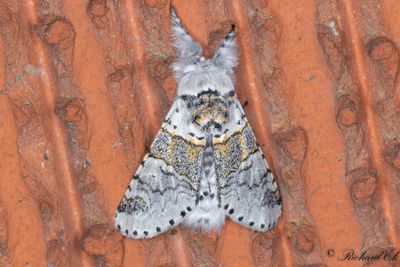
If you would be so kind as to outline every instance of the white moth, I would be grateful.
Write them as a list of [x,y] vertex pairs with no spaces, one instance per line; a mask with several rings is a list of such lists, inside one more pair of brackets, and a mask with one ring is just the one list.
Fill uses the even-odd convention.
[[234,68],[237,63],[235,30],[234,26],[211,59],[205,59],[202,55],[202,48],[185,30],[172,7],[172,28],[175,45],[180,53],[172,66],[178,83],[177,95],[160,129],[147,154],[133,177],[115,213],[115,224],[123,235],[134,238],[151,238],[181,223],[196,228],[219,231],[223,225],[226,216],[244,226],[257,231],[267,231],[275,225],[281,214],[281,198],[274,178],[261,150],[256,142],[255,137],[234,91]]

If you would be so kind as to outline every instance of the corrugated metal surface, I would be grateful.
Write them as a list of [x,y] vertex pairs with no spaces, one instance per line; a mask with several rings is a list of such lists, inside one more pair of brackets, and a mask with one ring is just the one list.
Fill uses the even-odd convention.
[[[338,261],[345,249],[354,249],[358,256],[364,249],[393,247],[399,251],[400,92],[398,81],[400,29],[400,2],[395,0],[322,0],[172,1],[186,28],[206,49],[209,56],[234,22],[237,26],[240,51],[240,64],[237,70],[237,92],[260,143],[276,174],[283,199],[283,216],[277,228],[265,234],[252,232],[228,221],[219,237],[180,227],[152,240],[138,241],[125,239],[113,228],[113,213],[133,173],[153,138],[175,94],[175,82],[169,68],[174,52],[170,44],[169,23],[169,0],[93,0],[89,1],[1,0],[0,5],[1,44],[0,144],[0,266],[322,266],[363,266],[367,261]],[[373,261],[372,266],[393,266],[400,261],[391,262],[383,259]]]

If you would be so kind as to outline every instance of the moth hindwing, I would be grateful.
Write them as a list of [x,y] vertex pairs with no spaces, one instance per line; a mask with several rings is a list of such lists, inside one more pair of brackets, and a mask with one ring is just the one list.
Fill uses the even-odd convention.
[[281,198],[273,175],[256,141],[255,137],[234,91],[234,68],[237,64],[235,31],[234,26],[211,59],[204,59],[201,47],[187,32],[172,8],[171,10],[172,29],[175,45],[178,51],[178,56],[172,66],[178,83],[177,95],[163,123],[150,148],[129,184],[115,214],[116,227],[126,236],[136,238],[151,238],[181,223],[206,230],[219,230],[224,223],[226,216],[244,226],[257,231],[266,231],[275,225],[281,214]]

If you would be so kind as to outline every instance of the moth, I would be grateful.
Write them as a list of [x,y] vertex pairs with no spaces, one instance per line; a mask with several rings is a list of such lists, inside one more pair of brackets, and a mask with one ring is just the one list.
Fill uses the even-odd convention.
[[234,69],[237,64],[236,37],[234,25],[212,58],[208,59],[202,56],[202,48],[186,31],[176,14],[175,9],[171,7],[171,20],[174,43],[179,53],[172,67],[178,84],[176,97],[155,139],[133,177],[115,213],[115,223],[117,228],[123,235],[133,238],[150,238],[162,233],[179,224],[208,231],[212,230],[219,231],[223,225],[226,217],[244,226],[257,231],[267,231],[276,224],[281,214],[281,199],[276,182],[251,129],[234,89]]

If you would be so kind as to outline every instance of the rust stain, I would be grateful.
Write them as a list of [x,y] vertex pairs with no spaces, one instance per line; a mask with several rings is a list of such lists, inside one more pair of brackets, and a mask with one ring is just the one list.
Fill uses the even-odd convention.
[[[215,1],[180,0],[172,1],[187,30],[203,45],[206,57],[211,55],[233,23],[237,26],[240,61],[236,73],[237,93],[258,140],[276,175],[283,200],[283,215],[277,227],[266,233],[252,232],[228,220],[221,233],[206,233],[179,227],[151,240],[128,240],[114,230],[113,215],[126,186],[153,139],[175,95],[176,85],[170,67],[175,53],[170,40],[169,9],[171,0],[15,1],[0,0],[1,57],[0,126],[0,266],[343,266],[364,266],[365,262],[336,260],[347,248],[359,253],[364,249],[392,247],[400,251],[399,236],[400,224],[396,216],[400,211],[398,180],[400,176],[400,110],[399,61],[400,24],[397,20],[400,3],[394,0],[333,1],[263,1],[259,0]],[[390,266],[390,262],[376,261],[375,266]],[[336,256],[328,255],[331,248]]]

